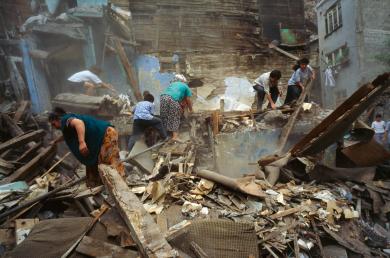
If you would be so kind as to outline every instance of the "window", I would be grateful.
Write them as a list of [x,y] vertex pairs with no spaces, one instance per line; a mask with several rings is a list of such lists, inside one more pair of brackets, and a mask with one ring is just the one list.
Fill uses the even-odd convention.
[[337,4],[333,6],[326,12],[325,17],[326,35],[328,35],[342,26],[342,21],[341,4],[339,1]]
[[328,66],[332,66],[332,67],[346,63],[349,59],[349,50],[347,46],[345,45],[327,54],[326,55],[326,62]]

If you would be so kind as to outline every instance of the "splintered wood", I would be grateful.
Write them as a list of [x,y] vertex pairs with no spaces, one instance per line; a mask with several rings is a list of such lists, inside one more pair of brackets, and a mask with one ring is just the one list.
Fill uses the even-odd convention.
[[135,194],[132,193],[124,180],[122,179],[117,171],[110,167],[105,165],[99,165],[99,171],[106,188],[114,199],[116,204],[116,206],[125,222],[129,228],[130,232],[140,251],[144,257],[175,257],[176,253],[163,236],[154,220],[151,216],[145,209]]

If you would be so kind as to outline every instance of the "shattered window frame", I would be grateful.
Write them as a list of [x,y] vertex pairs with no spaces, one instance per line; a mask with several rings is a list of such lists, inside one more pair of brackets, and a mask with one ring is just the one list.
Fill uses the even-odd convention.
[[347,45],[348,44],[346,44],[342,46],[333,51],[330,52],[325,55],[327,65],[333,67],[346,63],[349,59],[349,49]]
[[330,35],[335,31],[342,27],[342,17],[341,2],[339,1],[336,3],[326,11],[325,16],[325,21],[326,37]]

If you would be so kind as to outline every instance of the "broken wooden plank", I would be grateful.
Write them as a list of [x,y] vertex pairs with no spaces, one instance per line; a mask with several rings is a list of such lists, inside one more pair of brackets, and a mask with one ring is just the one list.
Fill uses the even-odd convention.
[[295,220],[290,224],[280,228],[277,230],[272,232],[267,235],[257,243],[262,244],[276,237],[284,232],[294,228],[298,225],[298,222]]
[[16,137],[21,135],[24,134],[23,130],[17,125],[15,121],[10,118],[7,114],[2,113],[1,115],[0,113],[0,120],[3,128],[1,129],[3,130],[5,129],[12,137]]
[[269,217],[271,219],[275,219],[291,215],[292,214],[299,212],[303,210],[303,207],[302,206],[298,206],[298,207],[291,208],[280,212],[278,212],[274,214]]
[[128,59],[124,48],[123,47],[121,42],[117,38],[113,38],[117,52],[124,68],[126,72],[131,88],[132,86],[133,93],[136,98],[137,101],[141,101],[143,99],[141,94],[136,76],[134,69]]
[[33,227],[39,222],[39,219],[37,218],[33,218],[35,219],[19,219],[15,220],[15,229],[16,243],[17,245],[21,243],[28,235]]
[[271,43],[268,45],[270,49],[273,49],[282,54],[294,60],[298,61],[299,59],[300,58],[276,46],[275,44]]
[[19,180],[24,180],[26,176],[31,175],[34,169],[49,159],[52,155],[53,158],[55,154],[55,150],[56,146],[53,144],[54,145],[50,145],[42,150],[39,154],[23,166],[16,170],[14,173],[0,181],[1,184],[10,183]]
[[86,178],[85,176],[81,178],[71,182],[69,182],[45,194],[39,196],[31,200],[27,201],[22,204],[19,205],[0,214],[0,221],[5,218],[9,215],[21,210],[25,209],[27,207],[31,207],[40,201],[46,199],[60,191],[67,189],[85,180]]
[[0,158],[0,174],[9,175],[15,168],[15,166],[11,163],[5,160]]
[[14,161],[17,163],[23,163],[27,162],[33,158],[35,155],[36,157],[36,152],[41,148],[42,144],[42,142],[38,142],[40,143],[32,143],[30,147],[20,156]]
[[378,98],[390,85],[389,79],[390,75],[388,72],[379,76],[370,84],[366,84],[361,87],[339,106],[336,109],[294,146],[291,151],[294,156],[313,155],[323,150],[329,146],[342,136],[347,131],[349,127],[371,104],[375,102]]
[[212,117],[211,117],[213,133],[214,137],[219,133],[219,111],[215,111],[212,113]]
[[234,179],[217,173],[212,171],[206,170],[201,170],[197,172],[197,176],[207,179],[220,184],[237,191],[250,195],[258,197],[263,198],[267,196],[262,190],[261,186],[257,184],[254,182],[255,178],[254,175],[252,178],[251,176],[242,178]]
[[320,250],[321,257],[326,257],[325,255],[323,246],[321,240],[319,236],[319,231],[317,226],[314,220],[315,219],[310,219],[313,230],[314,231],[317,244]]
[[284,149],[286,145],[288,138],[295,124],[295,122],[301,110],[306,97],[310,93],[313,83],[312,79],[309,79],[309,80],[304,87],[303,91],[302,92],[297,101],[295,110],[294,110],[293,114],[291,114],[288,121],[286,125],[284,125],[282,131],[278,140],[278,149],[277,154],[279,155],[283,154]]
[[176,252],[169,244],[160,231],[152,216],[146,211],[136,195],[132,193],[126,183],[116,170],[106,165],[99,165],[99,170],[103,181],[107,189],[115,201],[117,209],[118,209],[127,226],[129,227],[131,235],[136,243],[141,253],[145,257],[176,257]]
[[65,258],[69,256],[78,245],[83,238],[85,236],[86,236],[93,227],[101,217],[108,209],[108,206],[104,204],[100,208],[97,212],[93,220],[91,221],[86,229],[76,241],[61,257],[61,258]]
[[1,144],[0,145],[0,153],[12,148],[17,148],[23,146],[32,141],[36,141],[41,139],[45,134],[45,132],[43,129],[39,129],[39,130],[29,133],[22,135],[18,137],[13,138]]
[[29,106],[29,101],[24,101],[26,100],[22,101],[21,102],[14,116],[13,120],[17,123],[22,118],[26,111]]
[[117,258],[121,257],[125,258],[129,257],[130,258],[134,257],[134,258],[138,257],[138,252],[131,250],[122,248],[122,247],[115,245],[99,240],[93,238],[88,236],[84,236],[82,240],[76,249],[77,252],[91,257],[113,257]]
[[294,236],[294,252],[295,258],[299,258],[300,257],[299,252],[298,237],[298,236],[296,233]]

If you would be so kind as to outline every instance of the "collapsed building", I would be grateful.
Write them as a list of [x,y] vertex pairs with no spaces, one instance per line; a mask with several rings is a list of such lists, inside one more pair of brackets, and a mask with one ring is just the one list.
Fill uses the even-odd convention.
[[[245,1],[110,1],[31,1],[30,5],[22,1],[4,1],[1,5],[3,30],[1,44],[3,66],[1,95],[0,188],[1,252],[8,257],[307,257],[326,257],[385,256],[389,254],[390,232],[388,225],[389,204],[388,150],[373,140],[373,132],[366,124],[365,111],[374,107],[389,85],[389,74],[384,74],[363,85],[334,111],[321,109],[320,86],[319,80],[310,82],[294,106],[280,106],[275,110],[256,111],[252,109],[255,97],[250,82],[261,73],[276,68],[284,74],[280,83],[284,86],[298,57],[309,57],[315,68],[318,63],[318,40],[315,36],[315,18],[305,10],[308,4],[303,1]],[[195,113],[186,117],[180,130],[184,142],[155,144],[155,139],[138,140],[131,153],[121,151],[121,157],[126,167],[125,181],[111,167],[102,165],[98,168],[104,185],[89,189],[85,184],[85,169],[70,154],[65,146],[55,147],[52,141],[59,135],[48,127],[45,112],[58,105],[72,112],[94,115],[111,121],[119,131],[123,150],[131,131],[131,106],[142,98],[141,93],[146,90],[157,96],[169,85],[174,73],[185,73],[189,78],[189,84],[194,93]],[[111,83],[119,94],[103,91],[93,97],[69,89],[65,83],[68,76],[74,72],[97,63],[104,71],[103,79]],[[313,102],[304,104],[306,95]],[[20,10],[14,18],[12,8]]]

